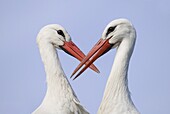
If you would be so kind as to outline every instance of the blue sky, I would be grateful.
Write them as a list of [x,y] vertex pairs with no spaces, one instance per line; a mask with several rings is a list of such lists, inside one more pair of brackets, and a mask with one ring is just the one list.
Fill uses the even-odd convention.
[[[170,54],[169,36],[170,28],[170,9],[168,0],[154,1],[156,0],[145,0],[141,1],[129,0],[126,1],[122,0],[117,1],[109,0],[101,1],[93,0],[95,1],[88,0],[84,1],[72,0],[73,1],[65,0],[55,0],[45,1],[39,0],[35,1],[31,0],[24,1],[14,0],[16,1],[2,0],[0,2],[0,12],[1,16],[0,21],[0,66],[0,114],[29,114],[37,108],[43,99],[46,91],[46,85],[45,81],[46,79],[44,69],[36,42],[36,37],[40,29],[45,25],[54,23],[59,24],[65,27],[71,36],[73,41],[86,53],[90,50],[100,37],[106,25],[113,20],[121,17],[129,19],[135,27],[137,32],[137,39],[134,52],[130,64],[128,80],[129,82],[129,88],[134,102],[139,111],[143,114],[166,114],[170,113],[169,103],[170,101]],[[75,81],[69,80],[78,97],[81,102],[88,110],[91,114],[95,114],[97,111],[102,98],[106,82],[112,66],[115,53],[114,49],[95,62],[101,72],[99,75],[90,70],[88,70],[79,78]],[[79,63],[77,60],[66,54],[62,51],[59,51],[59,56],[64,70],[68,78]]]

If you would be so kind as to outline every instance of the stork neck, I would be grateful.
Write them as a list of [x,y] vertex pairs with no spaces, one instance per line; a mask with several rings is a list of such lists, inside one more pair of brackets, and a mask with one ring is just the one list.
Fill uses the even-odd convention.
[[73,92],[71,87],[68,81],[62,68],[59,60],[58,55],[55,48],[52,44],[48,43],[49,44],[45,44],[41,43],[43,44],[39,44],[40,52],[45,69],[47,81],[47,89],[46,98],[48,97],[49,99],[52,95],[53,96],[56,98],[60,98],[58,93],[63,93],[64,95],[67,91],[68,92],[66,88],[70,89],[69,94],[73,94],[75,92]]
[[[133,49],[134,45],[130,44],[130,42],[125,40],[123,40],[117,49],[117,50],[113,66],[112,65],[112,69],[107,83],[107,86],[109,86],[109,88],[112,88],[112,92],[111,94],[110,92],[111,96],[115,97],[119,97],[121,101],[122,100],[124,99],[126,102],[126,100],[131,100],[128,98],[130,98],[129,94],[128,85],[128,79],[127,79],[129,63]],[[125,98],[127,99],[125,100],[124,98]]]
[[40,48],[40,52],[42,60],[43,61],[46,74],[47,78],[46,76],[47,80],[47,85],[51,84],[54,80],[52,79],[56,79],[59,78],[60,75],[58,74],[64,74],[63,70],[60,63],[58,56],[57,51],[53,45],[49,43],[47,44],[42,45],[44,46],[39,46]]
[[[133,102],[131,100],[129,91],[128,86],[127,76],[129,63],[134,46],[135,42],[130,42],[129,40],[125,39],[120,43],[120,44],[117,50],[113,66],[109,77],[107,82],[105,90],[103,99],[99,109],[99,114],[104,113],[110,114],[112,112],[117,112],[119,110],[131,110],[128,108],[134,108]],[[116,108],[121,108],[119,109]]]
[[63,106],[67,107],[69,105],[64,105],[69,103],[73,100],[78,101],[78,100],[70,84],[65,75],[60,63],[55,47],[52,44],[42,40],[43,41],[39,41],[38,44],[40,52],[45,69],[46,73],[47,83],[47,89],[46,94],[40,106],[35,110],[35,114],[49,113],[51,114],[55,112],[55,114],[58,113],[65,112],[65,110],[58,110],[63,108]]

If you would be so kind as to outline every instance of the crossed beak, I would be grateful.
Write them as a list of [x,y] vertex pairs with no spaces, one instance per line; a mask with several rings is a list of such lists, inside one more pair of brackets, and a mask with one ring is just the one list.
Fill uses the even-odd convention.
[[[70,55],[74,57],[80,61],[81,61],[85,58],[85,54],[71,41],[67,42],[68,41],[65,41],[63,46],[60,46],[61,49]],[[95,65],[93,64],[92,63],[89,67],[96,72],[99,73],[99,71]]]
[[109,40],[112,36],[110,38],[106,39],[100,39],[91,50],[88,54],[77,67],[72,74],[71,77],[85,64],[85,67],[81,69],[81,70],[73,79],[73,80],[75,79],[83,73],[91,64],[101,56],[107,52],[111,49],[113,45],[109,43]]

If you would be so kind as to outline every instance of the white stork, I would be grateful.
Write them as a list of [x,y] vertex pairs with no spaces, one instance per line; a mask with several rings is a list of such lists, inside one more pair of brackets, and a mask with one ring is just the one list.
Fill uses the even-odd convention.
[[118,20],[114,20],[107,25],[102,35],[102,37],[78,66],[73,73],[72,76],[86,63],[87,63],[83,69],[76,75],[74,79],[78,77],[81,73],[85,71],[88,66],[92,64],[95,60],[110,50],[110,49],[117,48],[117,50],[111,72],[106,85],[104,95],[102,101],[98,110],[98,114],[139,114],[139,113],[132,101],[128,87],[128,82],[127,78],[128,72],[128,68],[131,56],[134,48],[136,37],[136,33],[135,29],[131,23],[126,19],[116,19]]
[[[64,50],[67,53],[71,55],[81,61],[85,56],[81,50],[72,42],[70,36],[65,29],[61,26],[56,24],[51,24],[53,25],[48,25],[42,28],[39,33],[37,37],[37,42],[40,52],[41,57],[44,64],[46,74],[47,82],[47,89],[45,97],[41,104],[32,114],[89,114],[80,103],[73,90],[65,75],[65,74],[61,66],[57,53],[56,48]],[[91,65],[90,68],[97,72],[99,72],[97,68],[93,65]]]

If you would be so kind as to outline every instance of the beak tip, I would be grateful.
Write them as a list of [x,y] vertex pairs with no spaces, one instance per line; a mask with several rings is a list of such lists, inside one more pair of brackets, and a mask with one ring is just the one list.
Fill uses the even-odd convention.
[[74,79],[73,77],[73,81],[77,78],[76,76]]
[[70,77],[71,79],[73,77],[73,73]]
[[100,73],[99,69],[98,71],[97,69],[97,73]]

